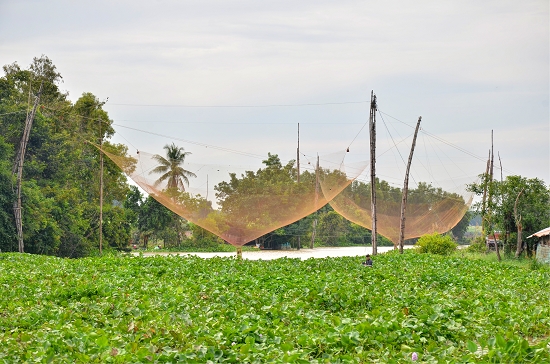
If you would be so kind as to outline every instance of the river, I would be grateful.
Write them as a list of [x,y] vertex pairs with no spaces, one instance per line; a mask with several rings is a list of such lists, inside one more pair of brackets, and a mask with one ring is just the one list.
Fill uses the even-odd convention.
[[[256,260],[270,260],[282,258],[298,258],[303,260],[311,258],[341,257],[346,256],[364,256],[367,254],[372,254],[372,247],[358,246],[356,247],[322,247],[311,249],[289,250],[265,250],[243,251],[243,259]],[[191,255],[203,258],[222,257],[228,257],[235,256],[236,252],[185,252],[181,253],[157,252],[144,252],[142,256],[167,255],[175,255],[184,256]],[[394,249],[393,247],[378,247],[378,253],[383,253]],[[412,248],[412,246],[405,246],[404,249]],[[133,253],[132,254],[137,255],[140,253]]]

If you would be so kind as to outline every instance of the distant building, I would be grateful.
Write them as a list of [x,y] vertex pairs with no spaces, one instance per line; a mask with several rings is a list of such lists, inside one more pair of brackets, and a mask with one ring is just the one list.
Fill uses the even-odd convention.
[[536,259],[541,262],[545,263],[550,264],[550,226],[549,228],[544,229],[529,236],[528,238],[536,237],[540,239],[539,240],[536,252]]
[[496,244],[499,244],[499,247],[502,243],[500,239],[501,235],[501,233],[499,232],[494,232],[494,233],[487,236],[486,239],[486,243],[487,249],[492,250],[496,250]]

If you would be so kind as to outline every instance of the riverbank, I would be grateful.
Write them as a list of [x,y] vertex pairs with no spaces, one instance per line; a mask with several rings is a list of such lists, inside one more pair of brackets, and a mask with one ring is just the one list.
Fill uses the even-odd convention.
[[[372,254],[372,247],[368,246],[359,246],[355,247],[322,247],[311,249],[289,250],[265,250],[243,251],[243,259],[254,260],[270,260],[282,258],[297,258],[303,260],[311,258],[343,257],[348,256],[363,256],[367,254]],[[165,256],[172,255],[185,256],[189,255],[196,256],[203,258],[224,257],[231,257],[237,254],[234,252],[183,252],[179,253],[175,252],[156,252],[131,252],[132,255],[154,256],[158,255]],[[378,253],[382,253],[393,250],[393,247],[378,247]],[[409,249],[414,246],[405,246],[404,249]]]

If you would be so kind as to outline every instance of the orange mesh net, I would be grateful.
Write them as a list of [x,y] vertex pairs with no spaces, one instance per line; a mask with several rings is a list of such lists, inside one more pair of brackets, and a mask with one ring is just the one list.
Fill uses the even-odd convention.
[[[343,190],[362,172],[363,168],[357,166],[347,173],[343,162],[345,153],[338,154],[323,159],[323,166],[315,170],[306,171],[300,175],[300,183],[293,162],[283,165],[276,155],[269,155],[267,160],[263,161],[264,167],[255,171],[245,171],[239,175],[235,173],[229,173],[224,176],[229,179],[215,183],[215,199],[209,198],[214,194],[208,191],[208,179],[203,178],[207,173],[220,170],[220,166],[195,165],[186,162],[183,166],[187,172],[189,186],[176,178],[166,176],[167,170],[159,167],[159,156],[141,151],[132,156],[115,155],[104,150],[103,152],[148,194],[178,215],[220,237],[232,245],[241,246],[269,232],[292,223],[318,210]],[[322,193],[317,182],[322,180],[324,188]]]
[[[419,183],[417,189],[409,189],[405,217],[405,231],[404,238],[409,239],[419,237],[425,234],[448,232],[461,220],[467,211],[472,201],[472,196],[461,192],[448,192],[425,183]],[[372,229],[371,196],[371,189],[370,184],[355,181],[330,201],[330,205],[340,214],[349,220],[368,229]],[[395,244],[399,241],[402,191],[398,188],[391,188],[383,181],[377,184],[376,195],[377,223],[377,232],[389,239]],[[323,193],[328,187],[321,182]]]

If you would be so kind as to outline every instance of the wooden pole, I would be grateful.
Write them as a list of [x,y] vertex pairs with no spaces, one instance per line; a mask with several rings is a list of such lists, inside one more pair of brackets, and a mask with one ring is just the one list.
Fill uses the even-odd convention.
[[299,184],[300,180],[300,142],[300,138],[299,131],[300,133],[299,122],[298,125],[298,129],[297,152],[297,181]]
[[43,81],[42,81],[37,95],[34,102],[33,108],[30,115],[27,115],[23,135],[16,158],[14,165],[13,172],[17,174],[17,179],[15,195],[16,199],[14,203],[14,213],[17,231],[18,241],[18,251],[23,254],[24,248],[22,222],[22,203],[21,198],[22,182],[22,178],[24,159],[27,145],[36,111],[43,88]]
[[490,183],[488,191],[488,210],[490,230],[492,233],[495,244],[495,247],[498,260],[501,261],[501,257],[497,240],[493,224],[492,211],[491,207],[492,205],[493,191],[494,163],[494,152],[493,133],[493,129],[491,132],[491,156],[490,169],[490,173],[489,180],[490,178]]
[[420,116],[417,123],[414,135],[411,149],[406,170],[403,192],[401,208],[400,228],[399,245],[399,252],[403,255],[404,236],[405,228],[405,216],[407,200],[408,190],[409,173],[413,155],[417,137],[421,121],[421,116]]
[[101,119],[99,119],[99,135],[100,141],[99,139],[100,145],[100,192],[99,196],[100,202],[99,228],[99,251],[102,255],[102,244],[103,236],[102,232],[103,214],[103,173],[104,163],[102,145],[101,123]]
[[[300,183],[300,133],[299,122],[298,124],[297,143],[297,183]],[[298,237],[297,250],[300,250],[301,246],[301,237],[299,234]]]
[[313,222],[313,226],[312,237],[310,245],[311,250],[312,249],[314,248],[314,244],[316,232],[316,228],[318,221],[318,207],[319,185],[319,157],[317,154],[316,175],[315,197],[315,207],[317,210],[315,213],[315,218]]
[[376,205],[376,174],[375,170],[376,156],[376,122],[375,118],[376,108],[376,96],[371,90],[371,103],[369,123],[370,135],[370,148],[371,170],[371,206],[372,228],[372,255],[377,255],[377,228]]
[[485,173],[483,177],[483,188],[482,209],[482,236],[485,238],[487,235],[487,195],[488,184],[490,165],[491,152],[489,149],[489,154],[486,166],[486,170]]

